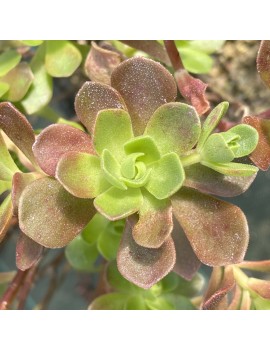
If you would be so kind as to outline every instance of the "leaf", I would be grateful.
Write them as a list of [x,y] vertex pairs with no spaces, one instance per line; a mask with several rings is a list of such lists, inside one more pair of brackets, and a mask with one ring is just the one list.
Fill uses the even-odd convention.
[[148,182],[145,186],[146,189],[159,200],[166,199],[180,189],[182,185],[185,178],[184,170],[180,161],[179,157],[173,152],[165,155],[159,160],[152,164],[151,174]]
[[233,197],[241,194],[245,192],[250,186],[253,182],[256,177],[256,173],[248,177],[246,175],[245,177],[224,175],[213,170],[200,164],[195,164],[185,168],[186,177],[184,182],[184,186],[194,188],[204,193],[206,193],[224,197]]
[[253,299],[253,303],[255,307],[256,310],[270,310],[270,301],[269,299],[265,299],[259,296]]
[[259,135],[259,140],[256,148],[249,157],[253,162],[253,163],[261,169],[265,171],[269,168],[270,164],[270,122],[269,120],[265,120],[258,117],[249,117],[249,116],[244,118],[244,123],[248,124],[256,129]]
[[100,159],[96,156],[88,153],[74,152],[68,152],[61,157],[57,165],[55,177],[62,184],[65,189],[73,195],[80,198],[94,198],[108,189],[112,186],[105,178],[102,170],[100,164]]
[[262,40],[260,46],[257,57],[257,69],[260,76],[265,85],[270,88],[270,40]]
[[51,176],[55,175],[57,164],[62,156],[69,152],[80,152],[84,153],[93,154],[94,152],[93,146],[91,140],[87,134],[77,129],[67,125],[61,124],[53,124],[44,129],[39,135],[36,140],[33,146],[33,151],[36,159],[39,165],[44,172]]
[[124,99],[131,117],[135,135],[139,135],[143,133],[149,119],[156,109],[165,103],[170,102],[175,100],[177,92],[175,82],[171,74],[160,64],[152,60],[141,57],[134,57],[124,61],[113,71],[111,78],[111,84],[121,95]]
[[146,298],[146,303],[147,307],[151,310],[173,310],[174,308],[173,304],[168,301],[164,296],[160,296],[153,299],[153,300],[148,298],[147,300]]
[[204,74],[209,73],[213,65],[213,59],[207,54],[195,48],[189,47],[183,47],[179,49],[183,63],[184,66],[186,70],[192,73],[199,74]]
[[108,219],[112,221],[119,219],[124,218],[138,211],[141,206],[143,199],[140,189],[132,188],[125,190],[121,190],[115,187],[111,187],[106,191],[95,198],[94,205],[99,212]]
[[31,125],[23,114],[20,113],[11,103],[7,102],[2,102],[0,105],[0,127],[14,143],[24,154],[31,162],[35,167],[36,163],[35,158],[32,150],[32,146],[35,141],[35,137],[33,129]]
[[[1,167],[5,167],[12,172],[10,173],[12,174],[20,170],[18,168],[11,156],[6,145],[3,137],[0,130],[0,163]],[[0,122],[1,124],[1,120]]]
[[161,153],[165,154],[173,151],[179,155],[180,155],[192,149],[195,144],[196,144],[200,134],[200,120],[194,108],[186,104],[175,102],[164,104],[164,105],[158,108],[150,119],[146,127],[145,133],[153,138]]
[[0,195],[1,195],[6,191],[10,189],[11,189],[11,181],[1,181],[0,179]]
[[146,289],[148,289],[168,274],[172,269],[175,263],[175,251],[172,239],[168,239],[159,249],[153,249],[145,248],[136,244],[132,236],[133,227],[135,223],[129,223],[132,221],[127,221],[124,233],[120,245],[117,258],[117,264],[119,271],[126,279],[140,287]]
[[108,293],[110,294],[105,294],[98,297],[94,300],[92,302],[88,308],[90,310],[125,310],[127,302],[130,297],[130,295],[129,294],[119,293]]
[[226,163],[231,161],[235,158],[234,153],[231,149],[222,135],[222,133],[215,133],[211,135],[210,136],[205,143],[201,152],[202,159],[206,162],[209,163]]
[[116,223],[108,223],[107,227],[101,232],[97,240],[97,247],[100,253],[106,260],[110,261],[116,259],[118,249],[122,233],[122,232],[124,228],[122,226],[122,231],[118,232],[120,231],[115,230],[114,225]]
[[130,118],[127,112],[123,110],[119,109],[104,110],[98,113],[95,126],[93,139],[95,150],[100,156],[105,149],[109,150],[116,159],[120,162],[125,155],[123,145],[133,137],[132,127]]
[[238,264],[237,266],[243,269],[246,269],[254,271],[265,272],[270,272],[270,260],[265,260],[261,261],[244,261]]
[[205,161],[201,161],[201,164],[214,170],[222,174],[230,176],[235,176],[240,177],[251,176],[257,173],[258,172],[258,168],[252,165],[231,162],[227,163],[214,163]]
[[142,153],[139,160],[147,164],[151,163],[160,159],[160,153],[154,141],[150,136],[146,135],[143,136],[140,136],[133,138],[129,141],[127,141],[124,145],[125,152],[127,155],[131,155],[137,153]]
[[15,50],[9,50],[0,54],[0,77],[2,77],[4,76],[10,71],[17,66],[21,59],[21,55]]
[[90,244],[85,241],[81,235],[76,236],[66,247],[65,251],[65,255],[70,265],[75,269],[81,271],[87,272],[91,272],[95,271],[95,263],[98,257],[99,253],[97,249],[96,244]]
[[90,244],[94,244],[97,240],[100,235],[106,228],[110,222],[107,218],[98,213],[96,213],[84,229],[82,230],[81,235],[84,240],[85,241]]
[[33,78],[32,84],[27,94],[21,102],[21,103],[27,114],[33,114],[45,107],[48,104],[52,97],[53,91],[53,85],[52,78],[48,74],[45,67],[44,63],[45,57],[45,53],[46,49],[45,44],[42,44],[37,50],[30,64],[31,69],[34,75],[34,80]]
[[138,245],[149,248],[159,248],[169,237],[173,227],[172,214],[172,208],[169,201],[163,200],[158,200],[146,191],[143,191],[143,203],[139,211],[139,219],[133,229],[132,234],[135,241]]
[[203,114],[208,111],[210,106],[209,102],[206,97],[205,92],[207,85],[200,80],[193,77],[184,69],[178,69],[174,75],[178,88],[181,94],[186,100],[189,103],[194,107],[199,115]]
[[0,81],[0,98],[8,91],[10,87],[9,84],[4,82]]
[[226,113],[228,109],[229,105],[229,103],[225,101],[216,106],[210,113],[204,122],[202,126],[201,134],[200,135],[197,146],[197,150],[201,150],[209,136],[214,130],[217,126],[222,118]]
[[16,271],[11,271],[9,272],[0,272],[0,285],[5,284],[11,282],[14,277],[15,277],[16,273]]
[[202,263],[212,266],[221,266],[238,263],[243,260],[247,248],[249,237],[249,232],[246,218],[241,209],[236,206],[212,197],[187,188],[184,188],[171,198],[173,208],[173,212],[176,218],[183,229],[195,253]]
[[104,175],[107,181],[112,185],[119,189],[125,190],[128,188],[125,184],[121,179],[121,167],[119,162],[114,157],[110,152],[109,150],[105,149],[104,149],[102,153],[101,160],[101,167],[104,173]]
[[81,62],[82,58],[80,51],[70,42],[65,40],[47,40],[46,45],[45,66],[48,73],[53,77],[70,77],[79,66]]
[[254,291],[262,297],[266,299],[270,299],[270,281],[268,281],[260,279],[252,278],[252,277],[248,279],[248,287]]
[[13,215],[12,206],[11,195],[8,195],[1,204],[0,207],[0,244],[4,238],[6,234]]
[[92,81],[98,82],[110,85],[111,75],[112,71],[121,63],[122,59],[121,55],[117,52],[98,46],[93,40],[91,43],[91,48],[85,62],[85,70],[87,75],[90,79]]
[[207,54],[211,54],[216,52],[220,50],[224,44],[225,42],[225,40],[192,40],[188,41],[188,46],[197,50],[203,52]]
[[125,103],[120,95],[116,90],[109,86],[104,84],[93,82],[85,82],[82,87],[77,94],[75,100],[75,109],[76,113],[83,125],[87,128],[92,136],[94,129],[97,115],[99,111],[107,109],[121,109],[126,110]]
[[70,194],[54,179],[47,177],[36,180],[28,185],[24,190],[19,201],[19,224],[21,231],[35,241],[44,247],[54,248],[63,247],[71,241],[86,225],[93,216],[95,212],[92,204],[92,200],[77,198]]
[[23,271],[24,271],[30,268],[35,264],[36,264],[41,257],[43,251],[43,247],[22,233],[20,233],[17,241],[16,248],[16,264],[17,268]]
[[78,129],[84,132],[85,131],[83,126],[80,124],[76,122],[65,119],[61,117],[57,119],[57,124],[65,124]]
[[43,40],[21,40],[22,43],[28,46],[33,46],[33,47],[41,45],[43,42]]

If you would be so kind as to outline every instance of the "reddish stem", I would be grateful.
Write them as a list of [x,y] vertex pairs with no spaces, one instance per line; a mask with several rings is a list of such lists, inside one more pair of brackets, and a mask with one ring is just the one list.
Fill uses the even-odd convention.
[[184,64],[183,66],[182,60],[175,44],[174,40],[164,40],[164,44],[171,62],[174,69],[176,71],[180,69],[184,69]]
[[6,310],[8,307],[13,301],[20,287],[26,276],[27,272],[28,271],[24,271],[18,270],[14,278],[10,284],[0,300],[0,310]]
[[262,112],[255,117],[259,117],[265,119],[270,119],[270,109],[267,110]]
[[18,308],[16,309],[20,310],[24,309],[25,303],[32,286],[33,281],[37,270],[37,265],[35,265],[29,269],[23,285],[19,293],[18,299],[19,301]]

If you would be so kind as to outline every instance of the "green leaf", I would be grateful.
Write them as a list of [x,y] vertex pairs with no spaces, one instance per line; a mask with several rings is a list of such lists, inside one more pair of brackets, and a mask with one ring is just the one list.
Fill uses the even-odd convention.
[[259,296],[258,296],[252,300],[256,310],[270,310],[270,301],[269,299],[265,299]]
[[95,126],[94,135],[94,139],[93,139],[95,148],[98,154],[101,155],[104,149],[109,150],[115,158],[119,161],[125,156],[124,149],[124,144],[132,138],[133,134],[131,122],[130,118],[127,112],[123,110],[119,109],[112,109],[108,110],[104,110],[98,113]]
[[85,241],[81,235],[79,235],[70,242],[67,246],[65,250],[65,254],[68,261],[73,268],[80,271],[91,272],[96,271],[95,264],[98,257],[99,253],[97,249],[96,244],[90,244]]
[[4,193],[6,191],[10,189],[11,189],[12,185],[11,181],[1,181],[0,179],[0,195]]
[[114,229],[114,223],[108,223],[107,227],[101,233],[98,238],[97,243],[97,247],[102,256],[107,260],[110,261],[116,258],[118,249],[120,243],[121,235],[121,231],[120,233],[115,230]]
[[139,153],[139,152],[137,153],[133,153],[127,156],[123,161],[121,165],[121,174],[126,178],[132,179],[135,177],[136,173],[136,161],[138,157],[144,156],[144,153]]
[[201,150],[209,136],[217,126],[221,119],[225,114],[226,113],[229,106],[229,102],[222,102],[213,109],[208,116],[205,121],[202,127],[202,129],[198,142],[197,146],[197,150]]
[[201,152],[202,157],[206,162],[219,163],[226,163],[232,161],[235,157],[234,153],[222,135],[222,133],[215,133],[211,135],[210,136],[206,141]]
[[56,177],[66,190],[75,196],[81,198],[94,198],[105,191],[111,186],[105,178],[100,165],[100,160],[97,156],[91,155],[87,153],[75,152],[69,152],[63,156],[60,160],[57,165],[56,173]]
[[162,154],[168,153],[172,151],[180,155],[192,149],[197,142],[201,131],[200,120],[196,111],[192,106],[177,102],[174,102],[165,104],[157,109],[149,121],[146,128],[145,133],[146,134],[151,136]]
[[115,157],[111,154],[109,150],[105,149],[104,149],[102,153],[101,160],[101,167],[104,173],[104,175],[107,181],[112,185],[118,188],[119,189],[125,190],[128,188],[127,187],[123,181],[121,181],[121,167],[119,163]]
[[9,84],[5,82],[1,82],[0,80],[0,98],[8,91],[10,86],[9,85]]
[[144,299],[143,296],[139,295],[131,295],[126,304],[126,310],[145,310],[149,309],[147,307]]
[[168,294],[164,295],[164,297],[166,299],[167,303],[169,303],[171,304],[173,308],[171,309],[176,310],[196,310],[195,306],[191,303],[190,299],[187,298],[187,297],[179,295],[180,294]]
[[94,199],[94,204],[97,210],[103,215],[110,220],[115,220],[119,219],[124,218],[138,211],[142,203],[143,199],[140,189],[134,188],[130,188],[126,190],[122,190],[112,187]]
[[211,54],[216,52],[221,49],[225,42],[225,40],[192,40],[187,42],[189,47],[205,53],[207,54]]
[[176,287],[177,287],[179,283],[179,279],[183,279],[181,278],[173,272],[171,272],[161,280],[158,284],[160,284],[161,285],[162,293],[166,293],[174,291]]
[[144,154],[140,156],[140,161],[141,161],[147,164],[151,163],[160,159],[160,153],[154,141],[150,136],[147,135],[143,136],[136,137],[125,143],[124,147],[126,155],[130,155],[136,153],[141,153]]
[[28,46],[38,46],[42,44],[43,42],[43,40],[21,40],[22,43]]
[[11,194],[9,194],[0,205],[0,243],[4,238],[6,233],[9,227],[9,224],[12,218],[13,214],[12,203],[11,198]]
[[258,168],[252,165],[231,162],[227,163],[223,163],[217,164],[219,163],[213,163],[205,161],[201,161],[201,164],[214,170],[222,174],[232,176],[250,176],[257,173],[258,172]]
[[60,124],[65,124],[73,127],[78,129],[82,131],[84,131],[83,125],[82,127],[79,123],[72,121],[68,120],[64,118],[60,117],[59,119],[58,117],[57,123]]
[[173,310],[174,308],[174,306],[163,296],[159,296],[161,297],[156,297],[153,299],[147,299],[145,300],[147,307],[151,310]]
[[90,310],[125,310],[126,308],[127,302],[130,297],[130,295],[129,294],[119,293],[108,293],[110,294],[105,294],[100,296],[93,301],[88,308]]
[[30,64],[31,69],[34,75],[34,79],[30,88],[27,94],[21,102],[21,103],[27,114],[33,114],[40,110],[48,104],[52,97],[53,91],[53,85],[52,78],[48,74],[44,65],[45,53],[45,44],[42,44],[37,50]]
[[183,63],[184,66],[186,70],[192,73],[198,74],[209,73],[213,65],[213,60],[209,55],[194,48],[188,47],[183,47],[179,49]]
[[0,77],[4,76],[11,70],[15,67],[17,66],[21,59],[21,55],[14,50],[4,51],[0,56]]
[[[11,171],[11,175],[12,174],[19,171],[19,170],[17,166],[13,160],[8,150],[0,130],[0,161],[1,167],[5,167]],[[1,173],[1,169],[0,171]]]
[[95,243],[100,235],[106,228],[110,222],[107,218],[98,213],[96,213],[81,233],[82,238],[88,243],[91,244]]
[[46,45],[45,66],[48,73],[53,77],[70,77],[79,66],[81,62],[82,58],[80,51],[70,42],[65,40],[47,40]]
[[158,199],[166,199],[180,189],[182,185],[185,178],[184,170],[177,154],[172,152],[163,156],[160,160],[152,164],[152,168],[151,175],[149,181],[145,186],[148,191]]

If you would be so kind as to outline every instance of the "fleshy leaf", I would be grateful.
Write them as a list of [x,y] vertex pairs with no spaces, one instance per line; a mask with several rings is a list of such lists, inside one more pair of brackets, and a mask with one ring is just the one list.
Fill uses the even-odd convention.
[[201,263],[195,254],[185,234],[179,224],[175,219],[173,224],[172,239],[173,237],[176,253],[176,262],[173,271],[180,276],[189,281],[192,279],[199,269],[201,265]]
[[38,46],[42,44],[43,42],[43,40],[21,40],[22,43],[28,46]]
[[26,173],[16,172],[13,177],[12,180],[12,197],[13,211],[14,215],[17,215],[18,211],[19,200],[22,193],[25,187],[32,182],[37,179],[42,177],[43,175],[40,173],[36,172]]
[[254,271],[266,272],[270,272],[270,260],[264,260],[262,261],[243,261],[243,262],[238,264],[237,266],[243,269],[246,269]]
[[119,293],[113,292],[115,293],[110,293],[102,295],[97,298],[92,302],[88,308],[90,310],[125,310],[127,302],[131,295],[123,293]]
[[90,50],[85,62],[85,70],[88,77],[93,81],[102,83],[110,85],[112,71],[121,63],[122,59],[121,55],[117,52],[99,46],[94,42],[92,41]]
[[253,299],[253,301],[254,305],[256,310],[270,310],[270,301],[269,299],[265,299],[259,296]]
[[10,86],[9,85],[8,83],[2,82],[0,80],[0,97],[1,97],[8,91]]
[[257,58],[257,69],[260,76],[263,82],[270,88],[270,40],[262,40],[261,43],[258,53]]
[[10,71],[4,77],[0,78],[0,81],[9,85],[9,89],[4,98],[12,102],[16,102],[21,100],[26,94],[34,78],[34,76],[29,66],[26,62],[22,62]]
[[76,152],[68,152],[61,157],[57,165],[56,172],[55,176],[67,191],[73,195],[80,198],[94,198],[112,186],[107,182],[104,176],[100,164],[100,160],[97,156],[86,153]]
[[41,257],[43,251],[43,247],[22,233],[20,233],[17,241],[16,248],[16,264],[17,268],[23,271],[24,271],[32,267]]
[[127,280],[121,275],[117,267],[116,261],[113,261],[108,264],[106,272],[107,280],[111,287],[117,291],[127,293],[137,293],[141,291],[141,288],[140,288]]
[[116,222],[109,222],[107,226],[100,234],[97,241],[97,247],[101,255],[108,261],[116,259],[118,249],[122,233],[124,226],[121,226],[120,230],[116,230],[114,226]]
[[121,172],[122,176],[129,179],[133,179],[135,177],[136,173],[136,166],[135,164],[138,157],[144,156],[144,153],[139,153],[133,153],[127,156],[121,164]]
[[14,50],[11,50],[1,53],[0,58],[0,77],[4,76],[10,71],[17,66],[21,59],[21,55]]
[[228,145],[225,139],[223,138],[222,133],[214,133],[208,138],[204,145],[201,153],[202,157],[206,162],[221,163],[226,163],[231,161],[235,158],[234,153]]
[[202,194],[194,190],[184,188],[171,198],[174,214],[184,231],[196,255],[202,263],[211,266],[222,266],[241,262],[245,254],[247,248],[249,236],[248,227],[246,218],[241,209],[236,206],[207,195]]
[[240,285],[235,285],[233,292],[233,296],[231,301],[228,307],[228,310],[239,310],[241,305],[242,295],[242,289],[238,286]]
[[251,176],[257,173],[258,172],[258,168],[252,165],[245,164],[232,162],[226,163],[214,163],[205,161],[201,161],[202,165],[203,165],[212,169],[222,174],[229,176],[238,176],[240,177]]
[[179,158],[176,154],[172,152],[163,156],[160,160],[153,163],[152,168],[151,175],[149,181],[145,186],[148,191],[158,199],[163,199],[167,198],[179,190],[182,185],[185,178],[184,170],[181,163]]
[[68,261],[73,268],[80,271],[91,272],[95,270],[94,266],[99,254],[99,253],[95,244],[90,244],[85,241],[81,235],[76,236],[67,246],[65,250],[65,254]]
[[37,50],[30,64],[31,69],[34,75],[34,80],[33,78],[32,84],[27,94],[21,102],[21,103],[27,114],[33,114],[40,110],[48,104],[52,97],[53,89],[53,85],[51,76],[47,72],[44,63],[46,47],[44,42]]
[[32,150],[32,146],[35,141],[35,137],[33,129],[31,125],[25,117],[25,116],[18,111],[11,103],[7,102],[2,102],[0,105],[0,127],[14,143],[25,155],[32,163],[33,165],[37,165],[36,164],[35,158]]
[[172,214],[172,208],[168,200],[158,200],[150,194],[145,191],[143,193],[143,203],[140,209],[139,214],[139,219],[133,229],[132,234],[135,241],[138,245],[148,248],[159,248],[169,237],[173,227]]
[[96,118],[99,111],[106,109],[121,109],[126,110],[125,104],[121,96],[116,90],[109,86],[104,84],[93,82],[86,82],[79,91],[76,96],[75,101],[75,109],[76,113],[80,120],[86,127],[91,134],[93,133],[95,125]]
[[11,180],[11,178],[7,179],[2,179],[2,174],[4,170],[5,172],[5,173],[10,174],[12,178],[13,173],[19,171],[18,167],[17,167],[12,158],[8,150],[4,140],[0,131],[0,166],[1,164],[0,172],[0,176],[1,180]]
[[140,161],[141,161],[147,164],[156,161],[160,159],[160,153],[155,143],[151,137],[147,135],[143,136],[139,136],[134,138],[126,143],[125,142],[124,148],[127,155],[135,153],[141,153],[145,154],[140,157]]
[[9,227],[9,225],[13,215],[12,206],[11,195],[8,195],[1,204],[0,207],[0,243],[4,238]]
[[111,84],[121,95],[125,101],[131,116],[135,135],[139,135],[143,133],[147,123],[151,116],[157,108],[165,103],[170,102],[175,100],[177,91],[175,81],[169,72],[160,64],[152,60],[141,57],[135,57],[122,62],[113,72],[111,78]]
[[245,117],[243,122],[255,128],[259,134],[259,139],[257,147],[249,157],[254,163],[257,166],[264,171],[268,169],[270,165],[270,122],[269,120],[265,120],[258,117]]
[[39,135],[36,140],[33,146],[33,151],[39,165],[45,173],[51,176],[55,175],[57,164],[60,159],[64,154],[72,151],[88,153],[90,154],[94,153],[92,142],[89,136],[85,133],[77,129],[67,125],[61,124],[53,124],[43,130]]
[[145,133],[153,138],[161,153],[165,154],[172,151],[180,155],[193,148],[199,138],[200,132],[200,120],[195,109],[189,105],[177,102],[173,102],[164,105],[158,108],[148,122]]
[[106,228],[110,222],[109,221],[109,220],[97,212],[86,226],[81,233],[82,238],[88,243],[92,245],[92,244],[96,243],[99,236]]
[[172,269],[175,263],[175,250],[173,241],[170,237],[159,249],[150,249],[137,245],[132,236],[132,232],[134,224],[130,220],[126,222],[126,226],[120,245],[117,258],[117,264],[119,271],[126,279],[140,287],[148,289],[169,273]]
[[0,179],[0,195],[4,193],[7,190],[11,189],[11,181],[1,181]]
[[133,137],[132,127],[130,118],[127,112],[123,110],[119,109],[106,110],[99,112],[96,121],[93,140],[95,149],[100,156],[105,148],[108,150],[120,161],[125,155],[123,145],[129,140]]
[[270,299],[270,281],[269,281],[253,278],[252,277],[248,279],[248,286],[254,291],[262,297],[266,299]]
[[19,224],[21,229],[25,234],[38,243],[43,246],[51,248],[63,247],[73,239],[86,225],[93,216],[95,212],[92,204],[92,200],[77,198],[70,194],[60,185],[58,181],[48,177],[37,180],[29,184],[24,190],[20,198],[19,205]]
[[183,47],[179,50],[180,52],[182,61],[184,66],[186,70],[192,73],[199,74],[209,73],[213,65],[213,60],[210,56],[203,52],[195,49],[191,47]]
[[120,180],[121,176],[121,168],[119,163],[110,152],[106,149],[104,149],[102,153],[101,162],[101,167],[104,173],[104,175],[108,182],[119,189],[125,190],[128,188],[127,187],[124,182]]
[[174,76],[181,94],[186,100],[188,102],[194,107],[199,115],[203,114],[208,111],[210,105],[206,97],[205,91],[208,85],[204,83],[199,79],[193,77],[184,69],[180,69],[175,72]]
[[195,164],[185,168],[186,180],[185,178],[184,186],[194,188],[202,192],[224,197],[233,197],[239,195],[243,193],[247,190],[254,180],[257,174],[250,176],[244,176],[246,177],[224,175],[213,170],[200,164]]
[[221,49],[225,42],[224,40],[192,40],[188,41],[188,46],[195,49],[205,53],[210,54],[214,53]]
[[70,77],[79,66],[81,62],[82,58],[80,51],[70,42],[65,40],[47,40],[46,43],[46,48],[45,63],[46,69],[49,74],[54,77]]
[[112,187],[94,199],[94,204],[97,210],[103,215],[110,220],[115,220],[119,219],[124,218],[138,211],[141,206],[143,199],[140,189],[136,188],[130,188],[126,190],[122,190]]
[[202,126],[202,130],[199,139],[197,146],[197,150],[201,150],[209,136],[214,130],[217,126],[220,121],[227,111],[229,106],[229,102],[222,102],[213,109],[208,116],[204,122]]

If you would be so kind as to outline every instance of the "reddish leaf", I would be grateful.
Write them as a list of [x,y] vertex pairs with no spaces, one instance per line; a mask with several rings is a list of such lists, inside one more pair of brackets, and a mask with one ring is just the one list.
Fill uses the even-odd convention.
[[141,57],[135,57],[122,62],[113,72],[111,78],[111,83],[113,87],[118,90],[124,99],[131,116],[135,135],[139,135],[143,133],[146,125],[151,116],[158,107],[164,104],[175,100],[177,92],[175,82],[171,74],[160,64],[152,60]]
[[33,150],[38,163],[44,172],[51,176],[55,175],[57,164],[61,157],[65,154],[72,151],[83,152],[93,154],[94,150],[91,139],[87,134],[76,128],[63,124],[53,124],[43,130],[37,138],[33,146]]
[[16,262],[17,268],[23,271],[24,271],[32,267],[40,258],[42,254],[43,248],[43,247],[22,233],[20,233],[20,234],[17,241],[16,250]]
[[179,69],[174,74],[179,90],[181,94],[191,105],[195,107],[195,108],[200,116],[205,113],[209,110],[210,106],[209,102],[205,96],[205,92],[207,85],[200,80],[193,77],[184,69]]
[[110,85],[112,71],[121,63],[122,59],[121,55],[114,51],[103,48],[99,46],[94,42],[91,43],[91,48],[85,62],[85,68],[87,76],[91,79],[91,81],[102,83]]
[[0,105],[0,127],[14,143],[25,155],[35,166],[36,164],[35,158],[32,150],[32,146],[35,141],[35,137],[33,129],[31,125],[25,117],[25,116],[18,111],[11,103],[7,102],[2,102]]
[[0,209],[0,243],[4,238],[6,234],[13,215],[12,206],[11,195],[8,195],[2,203],[1,202]]
[[236,284],[233,290],[233,297],[231,302],[228,307],[228,310],[239,310],[241,305],[242,296],[242,292],[241,288],[237,285]]
[[269,168],[270,164],[270,121],[256,117],[249,116],[244,118],[243,122],[253,127],[258,131],[259,135],[259,140],[258,144],[256,148],[249,157],[253,162],[253,163],[261,169],[265,171]]
[[86,82],[79,91],[76,96],[75,101],[75,108],[77,115],[82,123],[84,124],[90,133],[93,133],[94,128],[96,119],[98,112],[104,109],[122,109],[126,110],[125,103],[120,95],[116,90],[109,86],[104,84],[93,82]]
[[241,262],[242,261],[247,248],[249,236],[247,222],[246,218],[241,209],[236,206],[204,194],[191,189],[183,188],[171,198],[174,214],[184,231],[197,257],[205,264],[212,266],[222,266]]
[[240,267],[238,268],[246,269],[254,271],[266,272],[270,272],[270,260],[265,260],[261,261],[244,261],[236,266]]
[[254,291],[262,297],[266,299],[270,299],[270,281],[263,280],[254,278],[249,278],[248,281],[248,286]]
[[126,227],[121,241],[117,257],[117,263],[119,271],[126,279],[144,289],[148,289],[169,273],[172,269],[175,263],[175,250],[173,241],[170,237],[159,249],[150,249],[137,245],[132,236],[132,230],[135,224],[134,220],[131,219],[126,222]]
[[270,40],[262,40],[261,43],[258,53],[257,58],[257,69],[260,76],[264,83],[270,88]]

